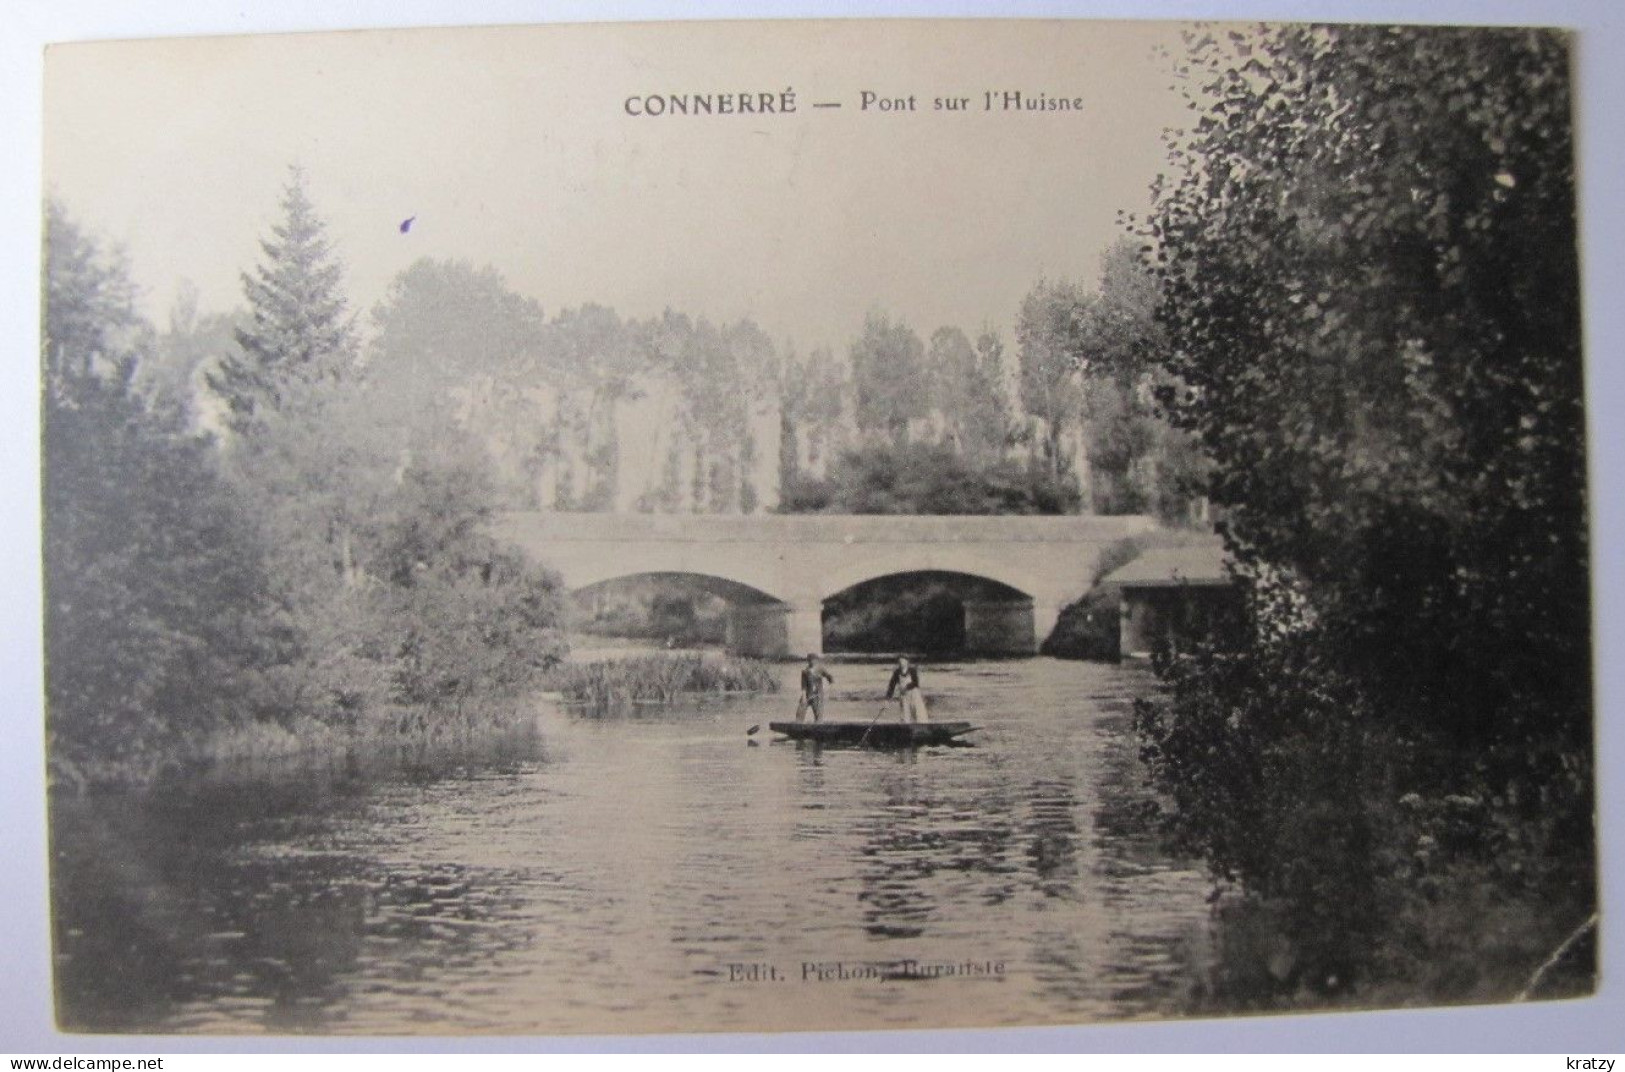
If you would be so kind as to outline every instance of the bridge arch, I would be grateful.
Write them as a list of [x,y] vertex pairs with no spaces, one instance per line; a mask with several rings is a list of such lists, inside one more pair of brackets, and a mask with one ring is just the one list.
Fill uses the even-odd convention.
[[[573,594],[580,597],[590,596],[593,591],[618,582],[646,578],[674,581],[721,598],[727,604],[724,641],[728,652],[742,655],[778,658],[803,650],[822,651],[818,603],[811,609],[796,605],[759,586],[738,579],[739,570],[655,570],[630,568],[593,571],[577,571],[566,578]],[[593,581],[577,583],[579,577],[596,577]]]
[[[890,574],[935,571],[981,577],[1008,586],[1030,601],[1031,649],[1053,628],[1062,606],[1087,590],[1103,549],[1121,539],[1154,531],[1157,522],[1148,517],[935,517],[852,515],[738,515],[574,514],[555,512],[515,512],[493,518],[492,534],[557,570],[572,591],[619,577],[650,573],[693,574],[718,578],[763,593],[770,601],[740,604],[740,653],[778,655],[820,650],[822,601],[854,585]],[[988,608],[988,613],[1013,617],[1013,601]]]
[[568,578],[572,593],[577,595],[608,585],[645,578],[676,581],[699,589],[733,603],[756,604],[786,604],[788,601],[753,584],[725,575],[726,570],[710,571],[686,570],[681,571],[629,568],[579,584],[575,577]]
[[667,575],[713,579],[737,590],[757,593],[766,600],[788,603],[795,601],[796,594],[785,590],[781,571],[748,556],[713,553],[697,554],[694,548],[683,544],[667,547],[651,544],[638,547],[634,553],[606,554],[602,548],[594,546],[567,546],[548,549],[545,556],[560,572],[569,588],[578,591],[608,582],[649,575]]
[[[973,573],[961,570],[907,569],[884,572],[869,568],[862,572],[873,575],[829,594],[824,603],[824,641],[837,651],[905,651],[941,655],[1002,655],[1031,654],[1048,633],[1051,623],[1036,620],[1038,604],[1030,593],[1010,583],[1012,570],[989,570]],[[1003,572],[1004,581],[985,575],[990,572]]]

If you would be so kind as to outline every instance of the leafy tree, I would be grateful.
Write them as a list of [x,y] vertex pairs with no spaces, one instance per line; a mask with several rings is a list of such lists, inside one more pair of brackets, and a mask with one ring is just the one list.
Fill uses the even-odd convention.
[[756,323],[748,318],[725,326],[722,330],[723,343],[737,372],[736,388],[743,397],[745,408],[743,426],[735,447],[735,486],[732,490],[740,513],[753,513],[759,504],[760,495],[755,485],[757,446],[753,421],[771,397],[780,379],[779,361],[777,351],[770,338]]
[[582,498],[573,507],[584,510],[614,510],[619,490],[619,448],[616,415],[622,401],[638,397],[637,377],[649,364],[649,355],[633,326],[625,323],[610,308],[589,304],[577,309],[566,309],[549,325],[550,371],[555,380],[582,397],[566,415],[578,417],[573,428],[561,425],[557,449],[577,452],[587,464]]
[[1004,343],[997,331],[986,327],[977,337],[975,345],[976,356],[971,385],[967,393],[967,414],[964,421],[967,452],[973,457],[987,459],[1001,457],[1015,438],[1015,421],[1006,381],[1007,374]]
[[1150,513],[1175,526],[1190,523],[1192,504],[1207,493],[1208,468],[1194,435],[1172,425],[1156,403],[1156,394],[1174,382],[1162,366],[1167,348],[1166,335],[1152,316],[1158,296],[1154,278],[1135,247],[1122,242],[1106,253],[1100,297],[1087,314],[1088,349],[1082,372],[1094,510],[1104,514]]
[[944,326],[931,333],[924,366],[930,371],[926,381],[929,403],[940,421],[944,441],[961,453],[967,450],[967,433],[971,431],[970,411],[979,388],[977,354],[968,337],[959,328]]
[[47,716],[53,773],[72,781],[147,777],[165,760],[181,756],[200,733],[258,714],[269,701],[261,671],[282,658],[284,637],[269,597],[261,547],[215,467],[211,443],[188,432],[175,415],[150,410],[133,384],[139,363],[150,350],[151,333],[133,309],[133,291],[123,266],[53,204],[47,207],[42,354],[45,388],[43,407],[45,618]]
[[1158,373],[1167,347],[1166,333],[1155,318],[1161,295],[1153,264],[1148,259],[1149,249],[1132,239],[1119,239],[1102,254],[1099,300],[1092,309],[1085,331],[1088,341],[1084,364],[1092,375],[1111,378],[1127,389]]
[[423,708],[428,713],[459,711],[476,699],[510,696],[533,684],[541,672],[556,664],[564,654],[565,591],[557,574],[524,561],[517,552],[499,547],[483,532],[496,503],[484,447],[455,431],[422,429],[415,434],[409,461],[393,474],[359,538],[370,583],[359,593],[367,612],[365,641],[384,671],[389,701]]
[[[1167,393],[1176,419],[1199,434],[1217,465],[1216,492],[1235,512],[1231,529],[1236,546],[1296,571],[1349,631],[1350,654],[1410,702],[1459,677],[1445,721],[1466,741],[1498,731],[1509,691],[1540,690],[1541,722],[1571,746],[1590,738],[1583,400],[1566,44],[1561,36],[1524,31],[1296,30],[1278,32],[1240,67],[1219,70],[1221,99],[1193,137],[1204,166],[1165,194],[1159,211],[1170,369],[1187,388]],[[1217,45],[1198,54],[1220,63]]]
[[1065,476],[1062,443],[1066,430],[1079,422],[1082,400],[1079,371],[1085,354],[1084,319],[1095,299],[1075,283],[1039,281],[1022,302],[1017,325],[1019,352],[1019,397],[1024,410],[1041,421],[1045,438],[1043,458],[1053,479]]
[[[498,503],[487,442],[469,430],[502,409],[490,399],[510,394],[545,358],[539,310],[508,292],[497,275],[458,264],[416,263],[398,278],[375,314],[379,334],[361,374],[326,375],[348,361],[348,326],[336,335],[334,313],[345,305],[333,274],[311,267],[321,228],[296,185],[288,195],[289,217],[267,248],[285,250],[259,278],[244,276],[259,338],[277,340],[276,359],[265,364],[275,395],[255,395],[251,421],[239,421],[230,459],[232,476],[274,552],[276,593],[297,629],[299,648],[287,682],[299,708],[347,728],[378,733],[401,711],[397,725],[435,731],[445,717],[464,713],[470,701],[502,699],[562,654],[559,578],[497,547],[483,531]],[[309,279],[269,290],[264,280],[301,275],[288,266],[303,266]],[[245,335],[245,355],[274,353],[251,347]]]
[[[844,439],[850,406],[847,396],[850,388],[845,369],[826,348],[814,349],[804,362],[792,352],[786,355],[779,392],[781,421],[780,454],[780,497],[797,494],[795,487],[807,477],[823,473]],[[807,472],[802,471],[803,454]]]
[[152,355],[137,366],[136,383],[154,410],[171,414],[184,425],[194,428],[219,428],[222,404],[212,392],[199,390],[205,373],[212,369],[221,356],[236,349],[236,333],[245,327],[246,316],[238,314],[204,313],[199,310],[197,287],[184,282],[170,311],[167,328],[157,336]]
[[371,313],[376,332],[368,353],[367,374],[376,390],[419,399],[412,408],[443,400],[473,383],[495,382],[507,387],[535,376],[544,365],[561,365],[549,350],[545,319],[540,305],[511,291],[500,273],[491,267],[477,268],[464,261],[438,261],[422,257],[392,279],[387,294]]
[[931,403],[940,419],[945,440],[966,457],[980,463],[996,461],[1003,453],[1009,434],[1009,418],[1004,381],[1002,341],[993,332],[984,332],[976,347],[959,328],[943,327],[932,334],[926,360]]
[[867,317],[863,334],[851,346],[851,363],[856,405],[856,420],[860,433],[897,445],[908,443],[910,423],[928,413],[930,394],[925,375],[925,348],[918,336],[903,323],[894,323],[883,314],[873,313]]
[[[719,327],[702,318],[696,321],[669,310],[661,318],[639,329],[653,369],[674,377],[683,393],[677,434],[672,437],[665,486],[655,498],[693,512],[732,513],[755,507],[758,498],[752,480],[757,448],[753,432],[753,416],[776,388],[779,375],[775,347],[759,327],[747,320]],[[686,483],[686,502],[678,490]]]
[[876,446],[845,451],[824,480],[798,482],[791,496],[781,498],[780,513],[813,512],[872,514],[985,515],[990,514],[1055,514],[1076,512],[1078,501],[1075,487],[1068,481],[1052,481],[1045,472],[1009,460],[980,467],[968,462],[949,446],[916,443],[902,446]]
[[42,352],[46,399],[67,397],[71,386],[92,381],[100,374],[114,372],[124,365],[133,366],[151,350],[151,329],[135,310],[136,293],[122,253],[107,250],[70,219],[61,204],[50,199],[46,206],[46,228],[43,254],[45,277],[42,299]]
[[1155,404],[1155,391],[1170,378],[1162,366],[1167,340],[1154,315],[1159,298],[1158,282],[1138,243],[1123,239],[1103,253],[1100,289],[1092,293],[1074,284],[1041,282],[1025,300],[1017,332],[1022,344],[1021,398],[1028,411],[1039,418],[1046,434],[1044,457],[1058,477],[1062,439],[1069,425],[1081,423],[1088,456],[1088,490],[1092,511],[1104,514],[1153,513],[1175,524],[1185,521],[1192,499],[1202,493],[1203,468],[1190,436],[1170,426]]
[[364,374],[371,404],[380,407],[373,420],[389,419],[405,426],[441,422],[477,432],[497,476],[497,495],[517,506],[534,505],[542,458],[559,433],[539,396],[550,383],[574,390],[586,377],[568,367],[538,304],[513,292],[495,268],[476,268],[466,262],[422,258],[397,275],[371,315],[375,331],[367,350]]
[[217,368],[206,375],[210,387],[226,402],[231,430],[240,434],[249,432],[264,413],[282,408],[292,387],[345,375],[354,361],[355,340],[341,287],[341,267],[332,256],[324,228],[305,192],[303,173],[295,167],[282,200],[283,219],[272,228],[273,237],[261,242],[265,262],[242,278],[252,322],[236,334],[241,352],[222,355]]
[[[1179,826],[1189,845],[1205,848],[1218,871],[1292,904],[1296,936],[1315,951],[1303,977],[1323,980],[1381,967],[1370,929],[1397,930],[1440,897],[1439,876],[1489,866],[1458,886],[1543,905],[1540,922],[1519,928],[1546,951],[1594,906],[1589,622],[1582,378],[1567,40],[1558,33],[1526,30],[1288,26],[1250,37],[1211,33],[1189,43],[1199,121],[1173,148],[1185,171],[1161,190],[1151,222],[1163,295],[1157,314],[1168,334],[1162,402],[1214,463],[1213,495],[1229,511],[1228,542],[1255,580],[1258,637],[1248,653],[1173,668],[1173,713],[1141,709],[1154,765],[1180,803]],[[1311,791],[1329,806],[1342,864],[1316,875],[1327,830],[1293,811]],[[1415,845],[1444,844],[1433,802],[1465,809],[1444,855],[1419,873]],[[1365,908],[1330,927],[1325,914],[1352,894]],[[1400,890],[1374,877],[1398,872],[1413,884]]]

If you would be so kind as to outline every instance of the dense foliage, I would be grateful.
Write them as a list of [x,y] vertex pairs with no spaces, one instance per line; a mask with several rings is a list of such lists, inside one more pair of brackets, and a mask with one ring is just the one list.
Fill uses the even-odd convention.
[[942,416],[942,442],[949,445],[973,467],[1004,461],[1007,451],[1015,437],[1011,402],[1005,397],[1003,344],[995,333],[984,331],[974,344],[958,327],[943,327],[932,333],[927,357],[933,409]]
[[[231,353],[208,358],[197,347],[225,335],[226,319],[203,323],[183,307],[162,337],[137,317],[123,267],[51,206],[48,219],[43,335],[47,688],[53,770],[72,781],[146,779],[170,764],[207,755],[213,741],[255,739],[254,727],[273,725],[355,734],[438,731],[534,684],[562,656],[564,609],[558,578],[491,542],[482,530],[496,502],[487,458],[443,409],[406,390],[387,373],[412,366],[384,349],[358,361],[335,265],[297,174],[260,269],[244,277],[251,308]],[[201,370],[217,397],[200,403],[188,388]],[[201,430],[213,414],[230,429],[223,439]]]
[[[446,375],[455,375],[458,337],[402,328],[401,296],[418,285],[409,272],[377,315],[381,329],[363,364],[351,350],[350,335],[332,330],[347,314],[321,231],[296,178],[284,203],[289,217],[276,234],[303,236],[301,243],[266,244],[267,261],[251,279],[278,280],[278,288],[248,286],[253,322],[262,329],[237,363],[249,379],[268,388],[251,424],[237,419],[225,452],[228,469],[274,545],[281,594],[299,628],[302,645],[288,676],[298,691],[299,706],[368,730],[381,720],[400,722],[396,707],[410,707],[413,722],[461,713],[472,700],[512,695],[562,656],[563,593],[557,578],[498,546],[482,530],[496,503],[488,459],[442,403]],[[315,312],[307,317],[283,314],[285,294],[299,295]],[[500,300],[500,291],[477,277],[457,292],[464,299],[481,285]],[[474,301],[459,301],[464,317],[477,316],[489,307]],[[519,346],[521,336],[488,336],[487,342]],[[528,309],[509,307],[502,311],[522,322]]]
[[620,578],[575,592],[574,626],[582,632],[602,636],[650,640],[675,647],[722,646],[726,640],[729,600],[709,589],[707,582],[697,576],[664,574]]
[[[1067,281],[1040,281],[1023,300],[1017,325],[1019,347],[1019,399],[1024,410],[1038,419],[1029,433],[1039,438],[1037,455],[1055,482],[1083,476],[1083,501],[1092,512],[1106,514],[1148,513],[1176,526],[1188,523],[1206,490],[1206,464],[1189,435],[1170,425],[1153,400],[1158,389],[1168,385],[1166,334],[1153,317],[1160,297],[1159,281],[1138,245],[1124,239],[1104,251],[1099,286],[1091,290]],[[1080,454],[1088,472],[1074,473]]]
[[[1567,40],[1539,31],[1301,26],[1192,39],[1186,61],[1196,122],[1172,147],[1184,173],[1160,191],[1149,231],[1157,246],[1167,375],[1159,395],[1176,424],[1194,434],[1212,464],[1212,496],[1228,512],[1227,539],[1253,586],[1255,640],[1245,652],[1165,664],[1171,700],[1140,707],[1149,760],[1176,805],[1172,829],[1216,871],[1282,908],[1298,955],[1280,982],[1322,988],[1407,975],[1443,996],[1502,994],[1593,912],[1595,894],[1583,402]],[[1457,930],[1490,925],[1500,928],[1448,977],[1437,974]]]
[[269,587],[263,544],[242,515],[240,503],[220,475],[212,445],[151,405],[135,386],[137,365],[151,349],[151,334],[134,312],[131,289],[123,266],[52,204],[47,211],[42,357],[45,385],[43,408],[46,692],[52,775],[73,783],[154,772],[166,750],[267,707],[265,671],[283,657],[289,639]]
[[[695,513],[806,512],[850,507],[865,512],[1149,512],[1183,522],[1203,476],[1186,437],[1169,427],[1150,403],[1160,333],[1150,316],[1157,286],[1134,250],[1124,246],[1105,257],[1099,292],[1077,284],[1040,284],[1025,308],[1050,295],[1041,323],[1023,313],[1019,352],[1008,356],[999,333],[985,328],[974,339],[955,326],[939,326],[926,341],[904,322],[875,312],[845,351],[781,349],[751,320],[719,324],[670,310],[647,320],[628,320],[593,303],[545,317],[538,303],[513,292],[496,271],[453,261],[419,260],[400,273],[371,317],[376,333],[363,362],[378,403],[418,421],[427,413],[462,430],[485,451],[499,501],[507,508]],[[919,506],[920,497],[943,499],[941,489],[917,490],[916,478],[931,484],[952,480],[970,489],[935,506]],[[307,260],[322,246],[307,244],[277,252]]]
[[866,514],[983,515],[990,514],[1059,514],[1076,512],[1080,501],[1076,485],[1065,479],[1057,479],[1045,470],[1011,460],[977,466],[948,445],[914,444],[894,447],[882,446],[844,451],[825,478],[797,477],[781,492],[780,511]]
[[873,314],[867,319],[862,336],[852,344],[851,357],[858,431],[868,437],[896,445],[907,444],[911,423],[927,415],[931,399],[926,374],[926,355],[924,343],[906,324],[893,322],[884,315]]
[[1060,477],[1067,467],[1062,442],[1069,429],[1081,421],[1082,385],[1079,373],[1087,343],[1084,319],[1097,297],[1075,282],[1041,280],[1024,299],[1015,330],[1020,349],[1019,398],[1023,408],[1037,418],[1043,433],[1042,459],[1053,477]]

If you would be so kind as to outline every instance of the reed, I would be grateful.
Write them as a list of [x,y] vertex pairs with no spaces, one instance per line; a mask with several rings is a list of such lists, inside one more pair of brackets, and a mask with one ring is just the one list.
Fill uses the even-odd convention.
[[629,703],[671,703],[685,696],[775,692],[780,688],[778,677],[771,665],[760,661],[730,657],[707,658],[697,654],[655,655],[563,665],[552,672],[549,684],[569,701],[604,707]]

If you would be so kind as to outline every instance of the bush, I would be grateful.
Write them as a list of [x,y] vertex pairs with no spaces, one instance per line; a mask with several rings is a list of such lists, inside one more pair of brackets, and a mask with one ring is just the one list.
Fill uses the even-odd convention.
[[1097,588],[1062,609],[1053,632],[1040,643],[1040,654],[1058,658],[1112,662],[1120,661],[1120,592],[1115,588]]
[[[1198,115],[1173,150],[1191,164],[1161,189],[1149,223],[1162,290],[1157,319],[1169,336],[1158,400],[1212,462],[1211,497],[1226,513],[1228,550],[1267,595],[1296,598],[1304,613],[1255,612],[1253,641],[1231,654],[1162,661],[1169,697],[1139,705],[1147,758],[1174,807],[1170,831],[1278,913],[1301,958],[1293,980],[1319,987],[1360,970],[1373,988],[1411,985],[1418,996],[1512,997],[1506,980],[1535,971],[1535,948],[1582,925],[1596,909],[1592,683],[1584,406],[1569,39],[1545,30],[1282,25],[1247,34],[1193,36],[1184,58]],[[1516,927],[1466,937],[1471,921]]]
[[977,464],[959,455],[951,446],[935,444],[879,445],[842,453],[825,478],[798,477],[781,492],[780,513],[919,514],[923,515],[1062,514],[1078,512],[1082,501],[1081,492],[1072,478],[1051,476],[1041,468],[1006,460]]
[[1163,822],[1176,850],[1205,858],[1216,881],[1240,885],[1265,903],[1280,906],[1282,934],[1290,944],[1290,968],[1280,973],[1284,984],[1332,991],[1352,980],[1368,962],[1378,916],[1372,832],[1361,801],[1387,743],[1370,735],[1357,693],[1318,665],[1313,645],[1299,638],[1266,651],[1221,654],[1207,647],[1176,659],[1158,654],[1153,664],[1171,692],[1167,701],[1136,700],[1134,725],[1142,741],[1141,756],[1171,804]]
[[1143,553],[1145,540],[1129,537],[1111,544],[1102,551],[1091,582],[1092,588],[1083,598],[1063,608],[1052,634],[1040,642],[1040,653],[1052,657],[1116,662],[1120,659],[1120,592],[1115,588],[1100,588],[1100,580]]
[[147,403],[134,386],[146,328],[135,316],[123,268],[53,206],[48,209],[43,353],[44,626],[48,748],[52,778],[71,784],[149,780],[201,735],[257,716],[271,698],[267,674],[289,653],[291,636],[269,584],[265,543],[220,475],[212,442]]
[[[1264,927],[1272,966],[1221,963],[1221,975],[1242,989],[1223,998],[1275,1005],[1317,1000],[1359,984],[1360,1002],[1508,1000],[1528,985],[1535,970],[1595,908],[1594,868],[1583,843],[1576,847],[1567,808],[1533,809],[1508,790],[1493,754],[1440,739],[1428,728],[1429,705],[1379,712],[1367,682],[1345,669],[1322,624],[1286,589],[1258,583],[1251,601],[1253,644],[1238,650],[1197,649],[1175,658],[1159,652],[1153,663],[1167,690],[1165,696],[1135,701],[1135,726],[1153,783],[1164,796],[1161,822],[1175,850],[1204,857],[1217,884],[1245,893],[1244,929]],[[1583,993],[1593,984],[1594,950],[1582,944],[1562,957],[1543,984],[1545,994]],[[1246,960],[1257,943],[1240,940],[1225,948]]]

